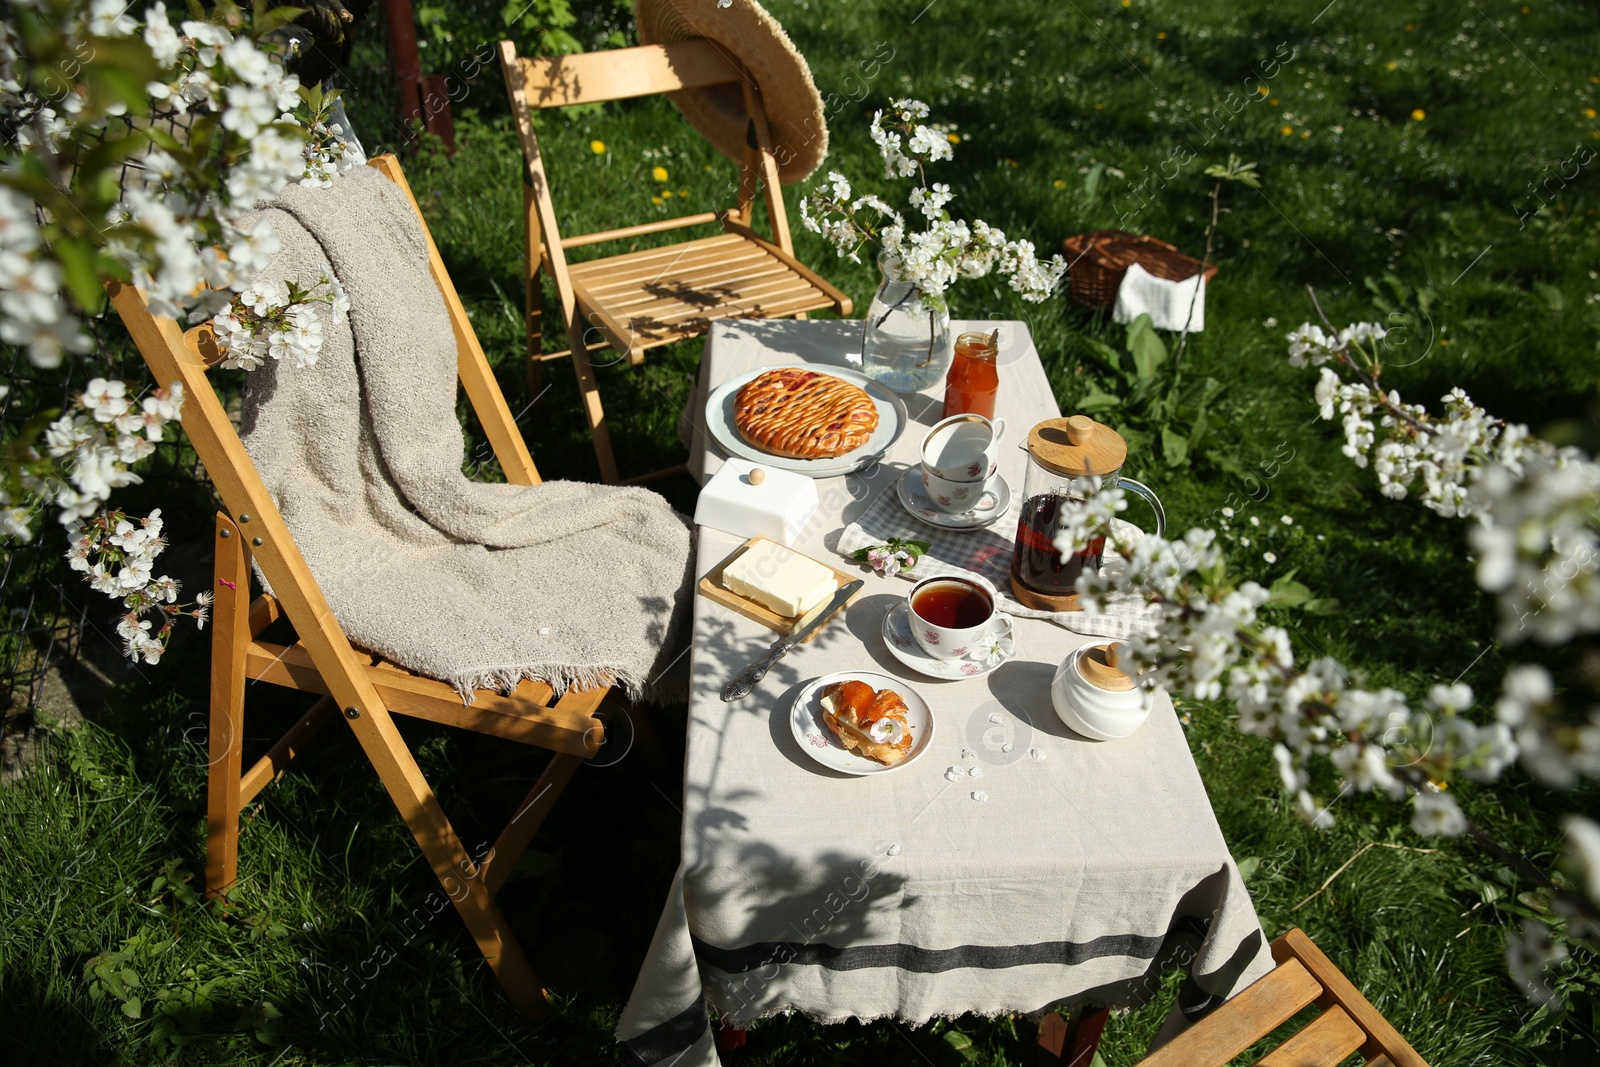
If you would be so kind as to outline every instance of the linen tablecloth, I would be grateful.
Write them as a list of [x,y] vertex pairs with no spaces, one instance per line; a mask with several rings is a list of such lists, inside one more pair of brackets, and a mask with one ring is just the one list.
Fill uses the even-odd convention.
[[[721,685],[773,643],[773,631],[696,596],[680,868],[618,1033],[627,1063],[716,1064],[706,1007],[736,1022],[796,1010],[820,1020],[892,1018],[915,1025],[941,1014],[1031,1012],[1082,999],[1113,1006],[1143,1004],[1158,990],[1161,969],[1181,965],[1189,974],[1171,1029],[1270,970],[1270,952],[1168,698],[1159,695],[1149,722],[1127,740],[1100,744],[1071,733],[1052,711],[1048,685],[1060,660],[1089,639],[1042,620],[1017,619],[1018,657],[984,678],[947,682],[925,678],[900,665],[883,646],[881,623],[908,586],[863,569],[865,590],[811,642],[779,662],[747,699],[725,705]],[[805,681],[842,668],[879,670],[923,695],[933,710],[936,732],[926,753],[891,774],[853,779],[824,769],[799,748],[787,725],[790,704]],[[699,403],[715,383],[759,366],[802,363],[847,366],[859,323],[734,322],[713,327],[702,362]],[[907,402],[913,423],[874,471],[819,481],[822,509],[794,547],[835,565],[838,533],[915,460],[919,440],[940,414],[938,385]],[[1005,322],[1011,337],[996,410],[1017,428],[1060,414],[1024,326]],[[741,544],[734,536],[699,528],[696,570],[702,576]],[[1001,453],[1001,474],[1020,489],[1025,453],[1009,447]],[[708,477],[721,462],[697,427],[698,474]]]

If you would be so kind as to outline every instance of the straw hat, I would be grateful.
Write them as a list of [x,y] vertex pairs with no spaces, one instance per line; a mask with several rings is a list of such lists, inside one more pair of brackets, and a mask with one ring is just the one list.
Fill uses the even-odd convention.
[[[634,0],[640,44],[667,44],[699,38],[709,39],[753,76],[761,91],[781,183],[792,184],[810,175],[825,159],[828,139],[823,103],[806,62],[777,21],[755,0],[734,0],[730,6],[720,7],[717,0]],[[743,159],[747,142],[747,115],[739,83],[676,91],[669,96],[684,115],[720,152],[737,162]]]

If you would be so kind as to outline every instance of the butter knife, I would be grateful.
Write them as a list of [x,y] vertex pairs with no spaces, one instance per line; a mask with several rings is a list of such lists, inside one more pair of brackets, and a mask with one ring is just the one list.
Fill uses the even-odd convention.
[[805,640],[808,636],[825,622],[863,586],[863,579],[856,579],[839,588],[832,597],[801,617],[790,631],[775,642],[764,657],[747,668],[721,690],[721,699],[725,702],[736,701],[748,695],[777,661]]

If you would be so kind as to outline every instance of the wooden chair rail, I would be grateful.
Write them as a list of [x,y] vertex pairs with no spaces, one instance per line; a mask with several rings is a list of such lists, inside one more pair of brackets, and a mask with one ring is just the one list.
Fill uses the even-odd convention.
[[520,64],[529,107],[539,109],[605,102],[741,81],[743,75],[733,60],[717,45],[706,38],[663,45],[648,45],[552,57],[521,57]]

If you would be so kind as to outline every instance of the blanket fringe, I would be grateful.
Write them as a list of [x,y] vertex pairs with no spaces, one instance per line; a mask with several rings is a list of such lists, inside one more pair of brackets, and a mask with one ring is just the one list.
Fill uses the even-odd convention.
[[657,702],[684,695],[677,691],[687,688],[668,671],[654,679],[641,679],[632,672],[617,668],[588,665],[543,664],[534,666],[487,668],[470,673],[443,679],[455,689],[465,705],[474,704],[476,690],[484,689],[508,693],[526,678],[550,685],[558,700],[570,689],[582,690],[612,686],[621,688],[630,702]]

